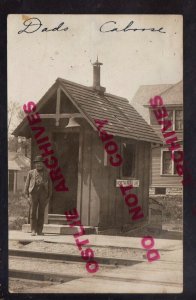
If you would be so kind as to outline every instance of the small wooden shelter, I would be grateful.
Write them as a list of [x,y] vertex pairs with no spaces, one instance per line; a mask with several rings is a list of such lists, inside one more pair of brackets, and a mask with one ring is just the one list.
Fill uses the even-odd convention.
[[[53,195],[49,207],[49,214],[62,215],[65,210],[77,208],[80,214],[82,224],[88,226],[95,226],[103,228],[117,227],[133,222],[128,212],[128,208],[125,203],[119,188],[122,179],[126,185],[132,182],[135,186],[133,192],[137,194],[146,219],[148,215],[148,198],[151,158],[151,143],[162,143],[154,131],[130,104],[127,99],[107,93],[104,88],[100,86],[100,68],[101,64],[97,60],[93,65],[94,82],[92,87],[88,87],[66,80],[59,78],[56,81],[37,104],[37,110],[40,114],[44,125],[47,129],[48,135],[55,151],[55,155],[59,160],[60,166],[69,188],[69,192],[57,192],[53,189]],[[109,123],[103,127],[108,133],[112,133],[123,158],[123,164],[119,167],[114,167],[110,165],[107,155],[104,149],[104,145],[100,139],[95,124],[94,119],[107,119]],[[14,136],[24,136],[31,139],[32,132],[25,118],[14,131]],[[32,162],[35,155],[40,154],[39,150],[33,138],[32,139]]]

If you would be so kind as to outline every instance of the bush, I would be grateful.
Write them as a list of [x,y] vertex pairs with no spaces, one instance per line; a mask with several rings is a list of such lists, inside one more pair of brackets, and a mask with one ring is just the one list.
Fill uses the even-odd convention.
[[27,218],[22,217],[18,217],[15,219],[10,221],[9,224],[9,229],[12,230],[20,230],[22,229],[22,225],[25,224],[27,224]]
[[22,229],[22,225],[28,222],[29,206],[29,205],[26,198],[25,198],[21,192],[20,192],[13,194],[14,193],[9,193],[8,199],[8,203],[9,221],[9,229],[12,230],[20,230]]
[[17,217],[15,216],[22,217],[28,217],[29,207],[28,201],[27,200],[23,195],[21,192],[15,193],[17,194],[10,193],[8,197],[8,207],[9,217],[13,217],[11,216]]
[[176,221],[182,221],[183,215],[183,196],[181,195],[163,195],[165,196],[159,195],[155,195],[157,196],[150,196],[162,205],[163,219],[163,223],[167,223],[172,222],[172,223]]

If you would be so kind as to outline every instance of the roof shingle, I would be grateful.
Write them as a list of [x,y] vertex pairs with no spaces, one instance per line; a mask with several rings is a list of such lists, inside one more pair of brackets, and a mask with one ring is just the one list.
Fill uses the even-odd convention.
[[104,126],[105,130],[110,133],[114,134],[115,136],[119,136],[145,141],[159,143],[161,142],[157,136],[154,131],[147,123],[139,114],[129,103],[127,99],[120,97],[107,93],[101,95],[92,88],[87,87],[59,78],[60,83],[72,97],[77,104],[90,120],[93,124],[95,119],[108,119],[108,124]]

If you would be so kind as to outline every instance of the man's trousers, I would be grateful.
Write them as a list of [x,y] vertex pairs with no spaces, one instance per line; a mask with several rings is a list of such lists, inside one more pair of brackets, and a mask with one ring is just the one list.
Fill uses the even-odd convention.
[[44,215],[45,209],[47,202],[47,197],[45,192],[43,189],[39,189],[41,190],[33,191],[30,195],[30,217],[31,231],[35,231],[36,232],[41,233],[43,229],[44,219]]

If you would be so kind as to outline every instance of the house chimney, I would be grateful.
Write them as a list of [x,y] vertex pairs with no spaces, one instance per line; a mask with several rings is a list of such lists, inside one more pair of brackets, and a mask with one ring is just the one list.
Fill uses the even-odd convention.
[[100,66],[103,65],[102,63],[98,61],[98,56],[97,59],[95,63],[93,63],[93,88],[97,91],[103,94],[105,92],[105,88],[103,87],[101,87],[100,82]]

